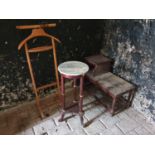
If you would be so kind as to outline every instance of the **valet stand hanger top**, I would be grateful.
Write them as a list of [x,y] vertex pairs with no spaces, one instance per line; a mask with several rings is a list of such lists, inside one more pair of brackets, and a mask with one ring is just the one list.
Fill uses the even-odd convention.
[[25,44],[26,43],[33,38],[38,37],[47,37],[53,39],[58,42],[61,43],[59,39],[53,36],[46,33],[43,28],[51,28],[56,27],[56,26],[55,22],[54,24],[49,24],[33,25],[26,25],[16,26],[16,30],[17,29],[23,30],[32,29],[32,33],[18,45],[18,50],[20,50]]
[[[28,25],[16,26],[16,29],[24,30],[28,29],[32,29],[32,33],[26,38],[22,41],[21,42],[18,46],[18,50],[20,50],[23,46],[25,47],[25,51],[28,65],[30,74],[31,77],[33,90],[35,94],[36,98],[36,104],[39,111],[41,117],[44,118],[44,114],[42,108],[40,104],[40,98],[39,94],[40,90],[55,86],[56,85],[58,89],[58,95],[60,92],[60,88],[58,72],[57,65],[56,49],[55,45],[55,41],[59,42],[60,44],[60,40],[53,36],[45,32],[43,28],[51,28],[56,27],[56,24],[42,24],[40,25]],[[51,82],[53,83],[48,84],[38,87],[37,87],[35,78],[31,62],[30,55],[28,54],[33,53],[35,53],[48,51],[51,50],[53,51],[54,61],[55,70],[56,82]],[[43,46],[32,48],[28,48],[27,42],[32,39],[38,37],[46,37],[51,39],[51,45],[49,46]]]

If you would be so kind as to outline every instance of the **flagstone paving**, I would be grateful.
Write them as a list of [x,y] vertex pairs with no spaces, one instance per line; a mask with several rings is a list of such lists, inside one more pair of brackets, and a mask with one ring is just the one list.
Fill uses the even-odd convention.
[[[43,109],[47,117],[42,120],[40,118],[34,102],[26,104],[24,104],[6,111],[0,113],[0,134],[4,135],[8,134],[27,135],[155,135],[155,126],[148,122],[142,114],[137,111],[132,107],[131,107],[116,115],[112,117],[110,113],[106,111],[102,103],[94,97],[85,91],[84,104],[83,102],[84,116],[84,121],[85,127],[82,127],[80,123],[80,119],[78,115],[66,114],[63,122],[59,122],[58,120],[60,117],[60,107],[58,106],[60,102],[58,96],[48,96],[42,100]],[[96,94],[101,98],[105,97],[100,94]],[[110,102],[105,98],[104,102]]]

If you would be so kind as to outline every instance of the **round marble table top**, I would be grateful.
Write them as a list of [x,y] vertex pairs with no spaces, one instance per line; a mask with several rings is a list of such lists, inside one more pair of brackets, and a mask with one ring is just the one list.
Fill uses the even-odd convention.
[[58,67],[58,71],[62,74],[70,76],[73,76],[84,75],[89,69],[88,65],[82,62],[78,61],[68,61],[66,62],[65,62],[59,65]]

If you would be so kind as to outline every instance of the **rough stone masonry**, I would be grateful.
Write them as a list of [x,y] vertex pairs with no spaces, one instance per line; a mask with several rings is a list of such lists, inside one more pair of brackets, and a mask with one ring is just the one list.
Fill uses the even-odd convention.
[[155,20],[106,20],[104,27],[103,40],[102,49],[102,53],[114,59],[115,63],[113,69],[114,73],[131,82],[135,84],[138,89],[136,95],[134,99],[133,104],[136,109],[144,114],[150,121],[155,122]]

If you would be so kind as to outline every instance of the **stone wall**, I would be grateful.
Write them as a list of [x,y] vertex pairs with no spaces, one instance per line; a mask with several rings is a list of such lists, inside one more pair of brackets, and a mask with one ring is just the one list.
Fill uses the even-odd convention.
[[136,109],[144,114],[150,121],[155,122],[155,20],[106,20],[103,24],[103,37],[102,48],[101,52],[113,59],[115,61],[113,69],[114,73],[131,82],[135,84],[138,89],[136,95],[134,99],[133,104]]
[[[20,41],[30,34],[32,32],[29,30],[16,30],[15,26],[17,25],[53,23],[54,21],[57,25],[56,28],[45,30],[49,32],[48,33],[52,34],[60,39],[62,43],[57,45],[57,52],[58,62],[60,63],[64,61],[71,60],[80,60],[82,61],[84,57],[92,54],[93,53],[97,53],[101,47],[101,40],[100,35],[96,35],[100,29],[101,23],[100,25],[101,20],[41,20],[0,20],[0,110],[9,108],[30,100],[34,99],[34,95],[31,89],[32,86],[25,56],[24,49],[18,52],[17,47]],[[52,58],[52,54],[42,54],[32,55],[32,60],[34,68],[35,76],[38,86],[49,82],[54,80],[54,71]],[[45,95],[48,93],[51,93],[52,89],[48,89],[40,94]],[[38,45],[38,42],[34,39],[32,44]]]

